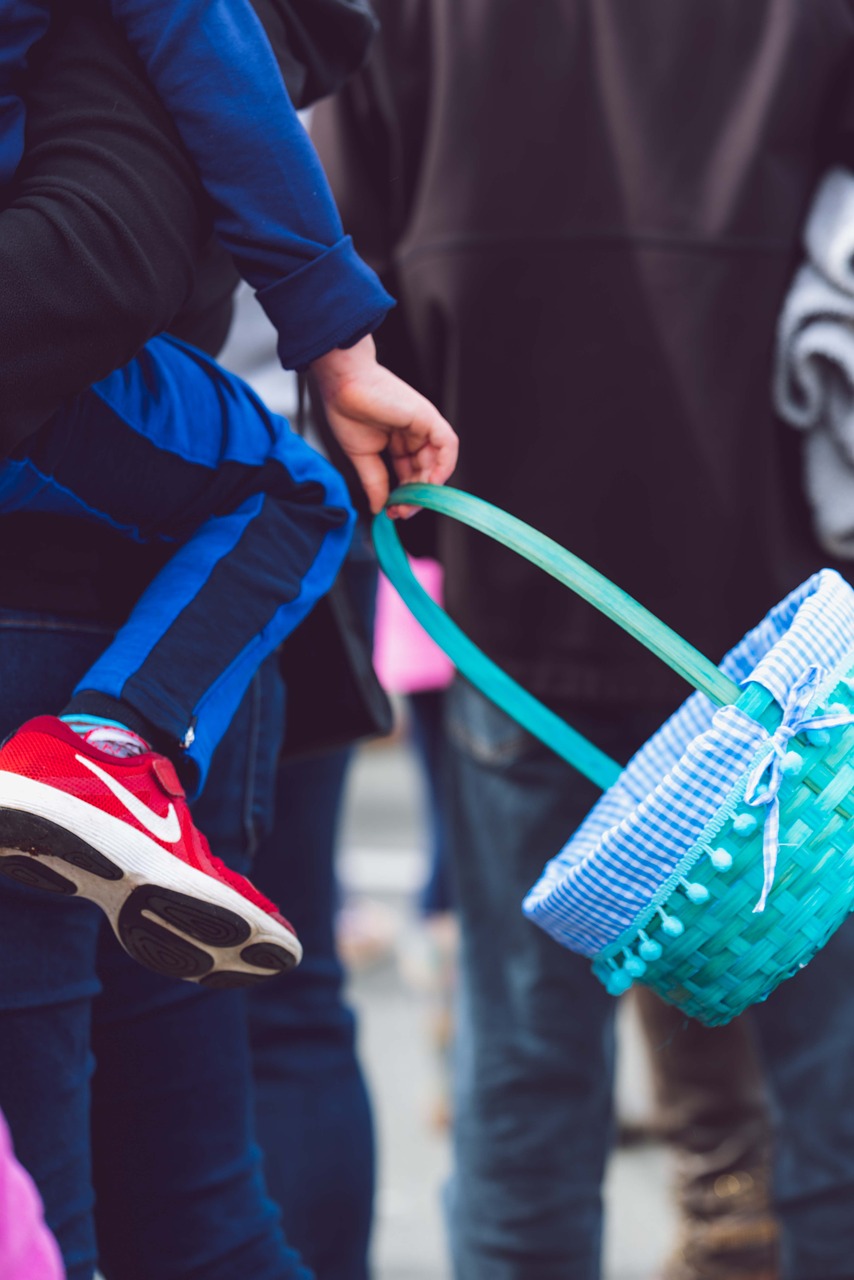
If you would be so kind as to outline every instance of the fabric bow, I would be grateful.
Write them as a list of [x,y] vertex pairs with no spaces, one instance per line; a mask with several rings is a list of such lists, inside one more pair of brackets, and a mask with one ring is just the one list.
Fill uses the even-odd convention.
[[809,714],[809,705],[816,691],[828,673],[818,666],[811,666],[792,686],[784,709],[781,723],[770,737],[768,754],[755,766],[748,779],[745,794],[746,803],[755,807],[766,807],[763,837],[764,880],[762,893],[753,913],[763,913],[774,881],[779,848],[780,808],[779,790],[788,771],[785,765],[789,741],[804,730],[812,731],[832,728],[854,723],[854,714],[841,709],[816,716]]

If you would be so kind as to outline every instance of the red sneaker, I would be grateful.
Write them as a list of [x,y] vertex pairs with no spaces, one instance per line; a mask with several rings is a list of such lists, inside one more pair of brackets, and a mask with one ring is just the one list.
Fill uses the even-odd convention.
[[205,837],[196,829],[174,767],[166,757],[152,752],[117,759],[87,742],[56,717],[44,716],[27,722],[0,750],[0,872],[26,885],[93,901],[106,913],[120,943],[133,958],[158,973],[222,988],[252,984],[294,967],[303,951],[292,927],[250,883],[212,855]]

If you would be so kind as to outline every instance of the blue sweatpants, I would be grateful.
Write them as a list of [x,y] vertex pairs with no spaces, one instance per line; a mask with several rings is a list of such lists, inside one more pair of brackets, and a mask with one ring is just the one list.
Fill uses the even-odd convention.
[[191,791],[201,789],[211,757],[260,663],[294,629],[333,582],[351,541],[354,517],[342,477],[258,399],[244,383],[201,352],[167,336],[152,340],[134,360],[66,405],[0,465],[0,514],[25,511],[64,514],[107,524],[135,541],[160,544],[170,556],[111,643],[74,690],[121,701],[185,751]]

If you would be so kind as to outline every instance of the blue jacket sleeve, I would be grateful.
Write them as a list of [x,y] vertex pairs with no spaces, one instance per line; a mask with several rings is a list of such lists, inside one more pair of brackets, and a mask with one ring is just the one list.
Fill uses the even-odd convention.
[[215,206],[216,229],[243,276],[251,283],[279,334],[279,354],[285,368],[301,368],[336,346],[346,345],[376,328],[393,303],[373,272],[362,262],[344,231],[318,158],[292,106],[265,33],[248,0],[109,0],[113,14],[144,64],[154,87],[172,116]]

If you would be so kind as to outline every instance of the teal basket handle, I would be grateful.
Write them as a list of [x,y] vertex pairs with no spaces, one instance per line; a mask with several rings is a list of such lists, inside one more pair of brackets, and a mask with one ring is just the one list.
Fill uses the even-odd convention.
[[[689,683],[721,706],[738,701],[740,689],[702,654],[605,577],[551,539],[493,505],[462,491],[424,483],[400,486],[391,495],[388,503],[417,505],[458,520],[507,546],[587,600],[648,648]],[[418,621],[453,661],[459,671],[504,711],[601,789],[608,789],[619,776],[623,768],[579,734],[487,658],[421,587],[413,574],[392,522],[383,512],[373,520],[373,539],[380,565]]]

